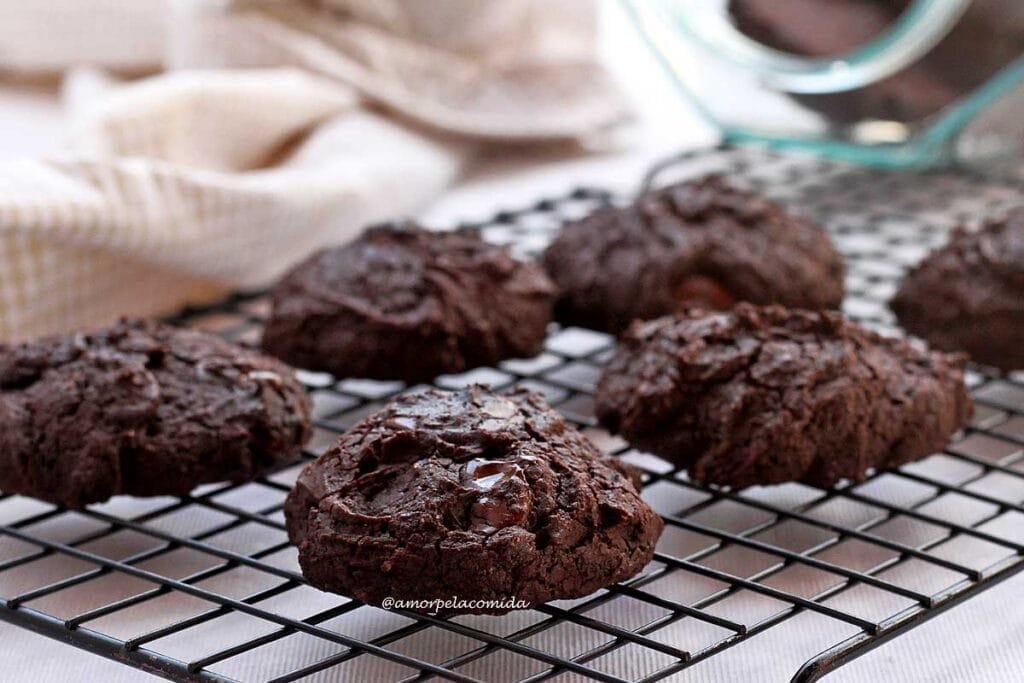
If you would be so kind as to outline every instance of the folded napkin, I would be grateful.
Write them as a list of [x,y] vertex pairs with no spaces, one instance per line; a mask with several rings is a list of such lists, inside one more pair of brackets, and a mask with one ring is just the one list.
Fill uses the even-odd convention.
[[236,0],[227,3],[202,0],[179,2],[171,39],[171,67],[245,67],[292,64],[352,86],[371,100],[420,123],[456,134],[512,140],[578,139],[599,134],[627,119],[627,107],[595,57],[596,14],[591,0],[349,0]]
[[85,64],[135,73],[159,70],[164,56],[168,0],[0,0],[0,75],[6,72],[32,76],[41,76],[59,72],[68,67]]
[[61,160],[11,162],[0,166],[0,338],[11,339],[99,323],[123,314],[142,315],[168,311],[182,303],[215,297],[226,288],[261,286],[318,245],[347,239],[362,225],[423,202],[455,178],[462,160],[460,154],[359,107],[353,94],[307,74],[289,71],[189,72],[167,75],[113,93],[78,121],[76,152]]
[[[593,6],[583,0],[568,0],[555,9],[533,0],[444,0],[428,4],[415,1],[198,1],[174,3],[169,62],[178,70],[123,85],[85,71],[71,76],[67,86],[72,146],[61,159],[0,161],[0,340],[7,341],[104,323],[120,315],[153,315],[221,295],[226,289],[263,287],[314,248],[350,239],[368,223],[399,216],[421,207],[457,178],[467,160],[502,143],[574,142],[582,148],[625,120],[627,111],[593,57]],[[16,3],[0,0],[0,13],[17,13]]]

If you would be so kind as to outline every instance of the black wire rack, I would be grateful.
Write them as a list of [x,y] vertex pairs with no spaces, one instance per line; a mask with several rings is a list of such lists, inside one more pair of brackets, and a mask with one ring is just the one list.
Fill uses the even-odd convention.
[[[785,652],[797,662],[784,676],[810,682],[1024,569],[1024,377],[974,367],[969,375],[978,415],[946,451],[893,471],[874,473],[866,482],[824,490],[797,484],[734,491],[701,487],[659,458],[635,451],[595,425],[590,394],[614,343],[607,335],[577,328],[553,329],[542,355],[435,380],[444,389],[480,381],[501,387],[524,386],[540,392],[602,448],[645,470],[644,496],[663,515],[667,526],[653,561],[639,576],[579,600],[558,602],[504,616],[433,617],[378,609],[306,586],[285,533],[281,506],[301,463],[244,485],[204,485],[185,498],[117,499],[76,512],[18,496],[0,496],[0,619],[147,671],[180,680],[548,680],[654,681],[709,669],[719,680],[736,679],[782,652],[771,634],[789,626]],[[673,158],[652,171],[648,184],[720,170],[818,217],[827,226],[848,263],[846,314],[884,332],[896,330],[885,304],[906,267],[943,240],[951,225],[1006,210],[1020,191],[960,175],[887,174],[764,151],[721,149]],[[318,455],[345,429],[406,388],[399,383],[336,378],[323,373],[299,372],[314,401],[316,430],[307,458]],[[605,191],[586,189],[518,211],[503,212],[479,227],[489,239],[535,254],[562,222],[617,199]],[[185,311],[171,322],[217,333],[244,344],[256,344],[269,303],[262,294],[237,294],[216,305]]]

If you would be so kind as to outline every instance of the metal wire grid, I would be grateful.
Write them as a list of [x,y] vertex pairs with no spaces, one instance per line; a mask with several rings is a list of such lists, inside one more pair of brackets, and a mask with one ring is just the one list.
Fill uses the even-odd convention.
[[[703,488],[659,458],[635,451],[594,424],[590,392],[614,342],[606,335],[580,329],[554,330],[541,356],[436,379],[447,389],[474,382],[538,390],[603,449],[645,469],[645,496],[665,517],[666,529],[653,562],[638,577],[580,600],[558,602],[506,616],[435,617],[380,610],[305,586],[286,538],[281,507],[300,464],[244,485],[205,485],[186,498],[118,499],[75,512],[19,497],[0,496],[0,618],[169,678],[209,680],[545,680],[551,678],[652,681],[667,678],[801,615],[819,617],[835,645],[810,659],[794,678],[810,681],[1024,568],[1024,377],[976,369],[969,375],[979,411],[971,427],[943,453],[856,484],[821,490],[799,484],[734,491]],[[990,211],[1014,200],[1014,193],[970,179],[937,175],[895,180],[831,164],[766,153],[726,149],[673,160],[656,170],[649,181],[721,169],[824,217],[849,265],[847,313],[877,328],[893,328],[885,303],[906,266],[943,239],[944,228],[975,213],[978,201]],[[316,457],[341,432],[403,389],[400,383],[344,379],[302,371],[301,379],[314,398],[316,433],[306,457]],[[481,227],[487,237],[530,253],[540,249],[563,219],[578,216],[611,197],[602,191],[580,190],[570,196],[499,215]],[[213,331],[246,345],[256,343],[268,305],[261,295],[238,295],[210,308],[186,311],[174,322]]]

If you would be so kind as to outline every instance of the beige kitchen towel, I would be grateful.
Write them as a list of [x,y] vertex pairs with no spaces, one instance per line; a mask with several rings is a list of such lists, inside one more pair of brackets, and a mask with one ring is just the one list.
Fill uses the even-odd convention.
[[371,100],[420,123],[448,132],[500,140],[600,139],[602,134],[628,120],[629,109],[596,57],[597,14],[593,0],[279,0],[178,0],[170,44],[170,67],[248,67],[285,64],[297,66],[352,86]]
[[597,20],[594,0],[35,0],[0,0],[0,78],[8,73],[32,77],[58,74],[66,68],[85,65],[132,73],[155,71],[161,68],[300,67],[352,86],[370,99],[418,122],[464,135],[517,140],[601,138],[601,134],[628,119],[628,107],[595,57]]
[[0,0],[0,74],[13,73],[21,76],[36,77],[58,74],[66,68],[84,64],[133,73],[152,72],[160,69],[164,58],[168,16],[171,0]]
[[437,143],[360,107],[354,93],[317,77],[291,70],[223,72],[180,72],[119,88],[92,106],[76,105],[75,146],[65,159],[0,162],[0,339],[9,340],[103,323],[120,316],[166,313],[186,302],[206,300],[230,287],[261,287],[318,245],[348,240],[362,226],[422,204],[457,177],[464,155],[458,145]]
[[[514,144],[561,143],[590,144],[627,119],[625,105],[594,58],[595,6],[586,0],[492,0],[382,1],[178,0],[170,17],[173,72],[127,85],[96,89],[94,77],[72,78],[69,126],[74,142],[67,155],[57,160],[0,161],[0,342],[100,324],[122,315],[154,315],[237,288],[265,287],[292,263],[319,246],[346,241],[368,223],[408,214],[453,183],[468,158]],[[16,12],[16,2],[0,0],[0,12]]]

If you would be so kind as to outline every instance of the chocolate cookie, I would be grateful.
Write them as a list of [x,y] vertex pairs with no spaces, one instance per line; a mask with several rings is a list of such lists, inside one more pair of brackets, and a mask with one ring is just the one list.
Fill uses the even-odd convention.
[[623,208],[605,207],[577,222],[568,224],[547,251],[543,261],[561,291],[555,316],[565,323],[618,333],[634,319],[650,319],[692,306],[726,310],[736,302],[775,303],[810,309],[838,307],[843,295],[843,264],[825,232],[807,220],[794,216],[770,200],[732,186],[721,177],[678,184],[642,195],[633,205]]
[[295,460],[309,435],[309,401],[287,367],[274,360],[202,333],[137,321],[125,321],[96,333],[48,338],[15,347],[0,347],[0,489],[74,507],[105,500],[115,495],[184,495],[200,483],[248,480],[269,467]]
[[[579,597],[636,574],[650,561],[663,521],[644,503],[623,467],[601,456],[598,450],[536,394],[524,391],[502,396],[478,385],[451,394],[434,389],[403,395],[353,427],[334,446],[302,472],[284,507],[291,541],[297,545],[303,574],[315,586],[379,605],[388,597],[403,600],[502,600],[513,597],[532,605],[552,600]],[[509,607],[475,606],[443,610],[448,612],[503,613]]]
[[657,454],[687,469],[694,480],[738,488],[798,480],[825,487],[845,478],[860,482],[869,468],[890,468],[942,450],[951,435],[966,424],[972,413],[972,402],[964,384],[963,357],[926,350],[919,342],[885,338],[829,312],[791,311],[778,306],[760,307],[743,304],[724,314],[698,311],[632,325],[601,379],[596,396],[596,415],[611,431],[620,432],[637,447]]
[[1024,368],[1024,209],[1017,209],[1004,219],[987,222],[977,233],[958,229],[946,246],[934,252],[907,275],[890,306],[905,329],[928,340],[937,349],[966,351],[975,361],[1008,370]]
[[539,267],[514,260],[505,249],[483,242],[477,231],[432,232],[408,223],[371,228],[351,244],[317,253],[286,275],[273,292],[273,309],[263,337],[263,348],[295,366],[331,372],[340,376],[426,381],[441,373],[460,372],[480,365],[491,365],[504,358],[533,356],[541,350],[555,297],[554,286]]

